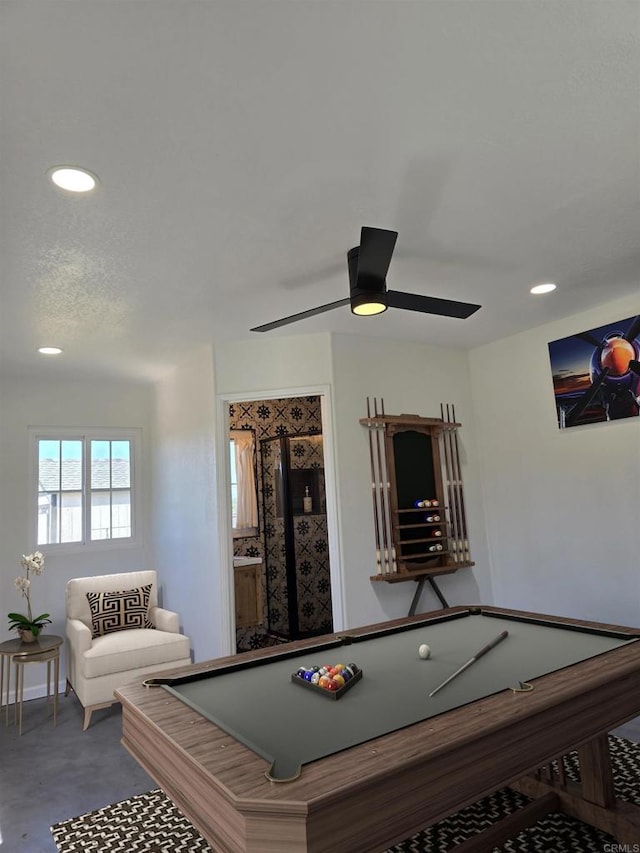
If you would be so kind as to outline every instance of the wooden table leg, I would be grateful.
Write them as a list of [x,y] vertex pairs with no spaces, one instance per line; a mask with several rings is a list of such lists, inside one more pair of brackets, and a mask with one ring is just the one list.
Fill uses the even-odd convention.
[[620,844],[636,845],[640,839],[640,808],[634,804],[616,799],[610,757],[608,736],[603,733],[577,749],[580,762],[580,782],[554,780],[548,781],[532,776],[525,777],[509,785],[515,790],[532,798],[537,798],[552,790],[556,792],[564,812],[615,837]]
[[59,675],[59,668],[60,658],[58,653],[54,659],[54,682],[53,687],[54,693],[53,697],[54,713],[54,727],[57,726],[58,697]]
[[593,739],[578,749],[582,783],[582,795],[584,799],[605,808],[612,806],[615,802],[614,783],[609,751],[608,736],[605,734]]
[[19,662],[15,663],[16,671],[16,682],[15,697],[14,697],[16,708],[16,714],[18,715],[19,723],[19,735],[22,736],[22,722],[23,700],[24,676],[24,666]]
[[5,706],[5,726],[8,726],[9,720],[10,688],[10,681],[11,659],[9,657],[9,664],[7,668],[6,706],[5,703],[5,674],[4,670],[5,664],[5,656],[3,653],[0,657],[0,712],[4,704]]

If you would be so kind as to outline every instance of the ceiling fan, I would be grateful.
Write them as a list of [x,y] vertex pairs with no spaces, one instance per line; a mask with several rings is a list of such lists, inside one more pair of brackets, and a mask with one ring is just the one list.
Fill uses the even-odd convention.
[[351,296],[253,328],[251,331],[264,332],[350,304],[352,313],[363,317],[381,313],[390,307],[463,319],[467,318],[481,307],[480,305],[391,290],[386,288],[386,277],[399,232],[370,227],[362,227],[360,245],[349,250],[347,254]]

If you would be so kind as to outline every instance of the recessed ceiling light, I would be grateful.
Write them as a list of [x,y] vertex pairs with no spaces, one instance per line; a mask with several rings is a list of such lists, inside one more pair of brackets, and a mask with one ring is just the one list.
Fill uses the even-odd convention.
[[37,349],[40,354],[52,356],[61,354],[63,352],[61,348],[57,347],[48,346],[44,346]]
[[530,294],[543,294],[551,292],[556,289],[556,284],[550,282],[548,283],[542,283],[532,287],[530,290]]
[[97,185],[97,176],[85,169],[77,167],[67,166],[56,166],[51,169],[49,173],[52,181],[59,187],[71,192],[82,193],[91,191]]

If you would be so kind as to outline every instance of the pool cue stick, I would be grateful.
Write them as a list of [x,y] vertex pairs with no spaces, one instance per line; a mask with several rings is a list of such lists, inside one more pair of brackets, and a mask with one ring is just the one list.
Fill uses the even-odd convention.
[[[445,473],[447,480],[447,489],[449,501],[449,509],[451,532],[451,536],[449,540],[451,554],[454,562],[458,562],[458,519],[454,499],[452,465],[452,450],[449,439],[449,430],[443,427],[442,433],[443,455],[445,463]],[[441,418],[444,424],[444,404],[441,402]]]
[[460,563],[464,558],[461,527],[460,510],[456,480],[456,475],[454,459],[454,451],[450,425],[451,421],[449,409],[449,404],[446,405],[446,421],[447,425],[446,432],[446,438],[449,450],[449,454],[451,478],[452,504],[456,521],[455,526],[455,543],[456,561]]
[[[372,482],[372,490],[373,510],[375,534],[376,552],[376,572],[378,576],[382,574],[379,525],[378,508],[376,497],[375,467],[373,447],[373,442],[372,427],[370,423],[368,425],[370,459]],[[367,396],[367,418],[370,419],[370,402]]]
[[[383,434],[382,438],[383,448],[383,465],[385,489],[386,511],[385,517],[387,526],[388,540],[390,544],[390,548],[392,567],[392,573],[397,573],[397,565],[395,544],[392,532],[391,507],[391,499],[390,495],[391,487],[388,471],[386,451],[386,443],[384,439],[386,427],[382,425]],[[383,397],[380,398],[381,410],[381,416],[385,415]]]
[[[382,456],[379,427],[376,427],[376,434],[377,462],[379,498],[381,510],[381,519],[384,574],[390,574],[392,570],[389,547],[389,542],[387,534],[386,511],[384,497],[384,488],[382,480]],[[377,398],[373,397],[374,416],[377,418],[378,414],[377,405]]]
[[[462,478],[462,470],[461,470],[457,428],[454,428],[454,436],[455,457],[458,475],[457,477],[458,483],[461,514],[461,519],[465,552],[465,556],[467,560],[471,559],[468,537]],[[456,421],[454,404],[452,404],[452,417],[454,422]]]
[[459,472],[456,464],[454,440],[455,427],[451,426],[455,421],[450,414],[449,403],[446,407],[447,417],[447,421],[450,425],[449,432],[449,438],[451,451],[452,467],[452,478],[454,497],[458,519],[458,542],[457,544],[459,561],[463,561],[468,559],[467,552],[465,548],[464,535],[464,530],[462,516],[461,493],[461,485],[459,479]]
[[433,697],[437,693],[445,686],[468,668],[502,641],[508,636],[508,631],[505,630],[489,643],[481,649],[471,658],[450,676],[432,691],[430,692],[429,697]]

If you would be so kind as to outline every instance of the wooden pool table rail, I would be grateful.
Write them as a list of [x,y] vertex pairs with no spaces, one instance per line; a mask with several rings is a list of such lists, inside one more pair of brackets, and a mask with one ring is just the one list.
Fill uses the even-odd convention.
[[[382,850],[505,785],[513,784],[563,753],[579,748],[606,763],[601,747],[586,746],[595,739],[601,745],[604,734],[640,713],[640,644],[631,644],[535,680],[536,689],[528,694],[504,691],[309,764],[295,783],[276,786],[264,777],[267,762],[166,691],[131,685],[115,691],[123,706],[123,744],[213,846],[232,853],[365,853]],[[640,838],[639,809],[608,803],[588,811],[595,824],[603,810],[609,831],[624,842],[639,827],[634,842]],[[204,671],[238,661],[239,655],[194,665],[179,672]],[[586,767],[588,791],[598,787],[591,777],[601,771],[592,764]],[[547,621],[595,628],[596,624],[551,617]],[[244,653],[242,660],[272,656],[274,649]],[[425,622],[425,615],[396,621],[398,625]],[[301,649],[314,646],[322,637],[294,644]],[[515,611],[481,608],[492,615],[510,615]],[[432,615],[465,612],[469,608],[452,608]],[[349,634],[369,633],[376,626],[367,626]],[[600,625],[605,630],[620,630],[618,626]],[[640,637],[640,629],[629,629],[629,633]]]

